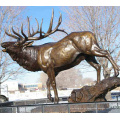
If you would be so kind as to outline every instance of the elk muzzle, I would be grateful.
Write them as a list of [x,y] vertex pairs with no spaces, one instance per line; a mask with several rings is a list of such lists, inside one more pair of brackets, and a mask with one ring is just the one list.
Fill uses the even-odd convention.
[[1,42],[1,47],[4,48],[2,51],[5,52],[8,50],[6,49],[15,43],[13,42],[3,42],[2,44]]
[[1,50],[4,52],[6,52],[6,49],[5,46],[6,47],[5,43],[1,43],[1,45],[4,49],[5,47],[5,49]]
[[1,51],[5,52],[8,50],[4,49]]

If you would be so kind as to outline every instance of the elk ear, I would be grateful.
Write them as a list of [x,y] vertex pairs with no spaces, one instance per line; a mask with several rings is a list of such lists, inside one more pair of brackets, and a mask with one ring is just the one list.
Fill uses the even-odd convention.
[[29,42],[24,43],[23,47],[24,45],[24,47],[31,46],[32,45],[34,41]]

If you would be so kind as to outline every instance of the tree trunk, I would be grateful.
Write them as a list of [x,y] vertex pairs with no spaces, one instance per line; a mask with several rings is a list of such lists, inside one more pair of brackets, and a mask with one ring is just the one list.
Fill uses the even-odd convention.
[[103,69],[103,73],[104,79],[105,79],[109,78],[111,73],[111,70],[110,70],[106,68]]
[[103,73],[104,79],[106,79],[110,77],[111,72],[112,68],[109,68],[108,65],[108,60],[105,58],[99,58],[98,60],[103,68]]

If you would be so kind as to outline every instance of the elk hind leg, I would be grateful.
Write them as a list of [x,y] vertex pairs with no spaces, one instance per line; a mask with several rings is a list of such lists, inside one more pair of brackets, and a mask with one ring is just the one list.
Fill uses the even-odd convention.
[[114,69],[114,75],[116,78],[119,74],[119,69],[117,65],[114,61],[109,52],[110,51],[99,49],[97,50],[92,50],[92,54],[99,57],[104,57],[108,59],[111,63]]
[[97,73],[97,83],[101,82],[100,81],[100,76],[101,70],[101,66],[97,61],[95,58],[95,56],[87,56],[85,60],[93,67],[96,69]]

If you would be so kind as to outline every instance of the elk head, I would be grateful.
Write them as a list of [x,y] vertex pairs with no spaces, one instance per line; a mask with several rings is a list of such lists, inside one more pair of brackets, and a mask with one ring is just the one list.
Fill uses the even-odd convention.
[[[1,51],[5,52],[9,52],[8,53],[13,51],[14,50],[18,51],[19,48],[19,50],[23,49],[28,46],[31,46],[33,43],[34,40],[40,40],[47,37],[52,34],[56,32],[56,31],[60,31],[66,33],[66,34],[68,33],[63,30],[57,28],[60,26],[60,25],[62,21],[62,16],[60,12],[60,15],[57,26],[52,30],[53,22],[54,12],[52,9],[52,15],[49,27],[47,32],[46,33],[42,31],[42,28],[43,18],[40,26],[40,30],[39,28],[39,24],[36,18],[37,25],[37,29],[35,32],[33,28],[32,29],[32,34],[30,31],[30,26],[29,17],[27,17],[28,25],[28,35],[26,35],[23,31],[23,23],[21,26],[21,34],[20,34],[14,30],[13,26],[12,29],[12,33],[13,31],[14,35],[9,32],[11,31],[7,32],[5,29],[5,33],[9,36],[15,39],[17,39],[17,42],[5,42],[0,45],[4,48],[6,48]],[[37,37],[33,37],[36,35],[39,34],[39,36]],[[30,41],[31,42],[26,42],[26,41]],[[32,39],[33,41],[31,41]]]
[[33,43],[33,41],[25,43],[23,45],[19,45],[19,46],[20,47],[16,46],[16,42],[3,42],[1,45],[4,49],[1,51],[9,53],[14,53],[18,51],[18,52],[22,50],[24,48],[28,46],[31,46]]

